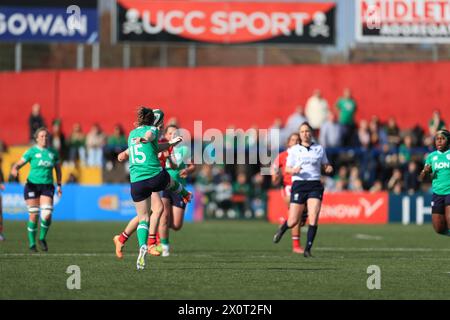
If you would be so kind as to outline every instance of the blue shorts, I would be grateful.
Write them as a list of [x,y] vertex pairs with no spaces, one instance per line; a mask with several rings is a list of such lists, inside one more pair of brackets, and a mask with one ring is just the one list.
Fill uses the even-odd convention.
[[305,204],[308,199],[313,198],[317,199],[322,200],[324,191],[324,187],[320,181],[294,181],[292,186],[291,191],[290,203]]
[[448,195],[438,195],[434,193],[432,195],[432,200],[431,204],[432,208],[432,213],[437,214],[445,214],[445,208],[446,206],[450,206],[450,194]]
[[55,186],[52,184],[35,184],[28,181],[26,182],[24,189],[24,199],[26,200],[33,199],[37,199],[41,196],[46,196],[52,198],[53,198],[55,191]]
[[150,197],[153,192],[158,192],[166,189],[170,182],[170,176],[164,168],[160,173],[153,177],[148,179],[131,183],[131,196],[134,202],[139,202],[144,200]]
[[164,190],[162,193],[162,198],[166,198],[170,200],[170,204],[173,206],[180,208],[184,210],[186,208],[186,204],[180,194],[178,194],[169,190]]

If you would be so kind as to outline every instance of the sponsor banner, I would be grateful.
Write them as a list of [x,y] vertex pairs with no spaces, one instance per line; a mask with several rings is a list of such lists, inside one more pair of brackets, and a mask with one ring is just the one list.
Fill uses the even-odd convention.
[[240,2],[168,1],[117,0],[116,16],[117,24],[117,41],[175,41],[188,42],[192,41],[225,44],[250,43],[254,42],[285,43],[335,44],[335,14],[336,4],[331,2],[325,3],[271,2]]
[[11,1],[7,0],[0,3],[0,41],[31,42],[70,42],[93,43],[98,42],[99,34],[99,22],[97,6],[97,0],[66,1],[52,0],[48,0],[44,2],[24,1]]
[[[130,187],[126,184],[119,184],[115,185],[89,186],[67,185],[63,185],[63,194],[61,198],[55,196],[53,220],[75,220],[79,221],[92,220],[123,220],[127,221],[136,215],[134,205],[130,195]],[[4,218],[7,220],[28,220],[27,207],[23,197],[23,185],[17,184],[5,184],[5,189],[2,193],[2,201]],[[190,222],[194,220],[194,213],[195,199],[187,206],[184,220]],[[192,185],[186,188],[191,191],[193,190]]]
[[431,1],[419,0],[357,0],[356,5],[356,11],[355,28],[357,42],[407,43],[450,43],[450,0],[435,0]]
[[389,196],[389,222],[400,222],[405,225],[412,224],[422,225],[424,223],[430,223],[432,219],[431,216],[431,206],[432,194],[428,193],[416,193],[411,195],[406,193],[396,194],[391,193]]
[[[325,193],[320,214],[319,223],[324,224],[330,223],[343,224],[386,224],[388,221],[388,194],[384,192],[373,193],[363,192],[359,193],[345,192],[340,193]],[[287,205],[282,198],[279,190],[272,190],[269,195],[269,207],[268,218],[270,222],[279,224],[287,218]]]

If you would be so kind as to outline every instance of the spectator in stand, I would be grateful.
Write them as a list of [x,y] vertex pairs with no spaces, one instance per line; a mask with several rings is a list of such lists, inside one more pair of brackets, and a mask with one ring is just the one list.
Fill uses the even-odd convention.
[[358,141],[360,146],[365,149],[369,149],[371,140],[370,134],[369,127],[367,120],[361,120],[359,124],[358,133]]
[[218,215],[221,216],[225,213],[226,215],[232,207],[232,199],[233,191],[230,177],[224,173],[219,175],[219,182],[215,188],[215,200],[217,204],[218,208]]
[[309,123],[316,133],[318,132],[324,122],[326,121],[329,107],[328,108],[328,103],[322,96],[320,90],[316,89],[311,97],[307,100],[305,108],[305,112],[307,119]]
[[64,133],[62,131],[61,120],[59,119],[55,119],[52,123],[52,130],[50,134],[50,147],[51,147],[57,151],[60,159],[61,163],[67,158],[66,155],[66,141]]
[[342,146],[342,133],[343,133],[341,124],[337,122],[336,116],[334,113],[330,112],[327,117],[328,118],[326,122],[324,122],[320,130],[319,143],[325,148],[336,148]]
[[336,115],[332,112],[330,112],[327,117],[328,117],[327,121],[323,124],[320,130],[319,137],[319,142],[325,149],[329,161],[332,165],[336,165],[339,154],[338,150],[336,148],[342,147],[342,132],[343,134],[342,126],[337,121]]
[[348,168],[345,166],[341,166],[338,171],[336,175],[335,174],[334,179],[336,182],[335,187],[335,191],[342,191],[347,190],[348,186]]
[[72,132],[69,138],[69,143],[68,141],[69,149],[69,164],[73,167],[77,160],[79,160],[83,166],[86,162],[86,150],[85,148],[86,138],[79,123],[75,123],[73,126]]
[[377,116],[373,116],[369,124],[370,140],[370,144],[372,147],[379,148],[384,145],[388,143],[387,135],[384,129],[380,124],[379,118]]
[[360,174],[359,167],[357,166],[352,166],[350,170],[350,173],[348,183],[348,190],[355,192],[363,191],[363,184],[361,179],[360,178]]
[[343,94],[342,98],[341,96],[336,103],[336,108],[339,113],[339,122],[343,129],[343,145],[347,147],[352,146],[355,129],[355,123],[356,103],[349,88],[345,88]]
[[232,199],[234,208],[238,213],[240,217],[244,217],[247,213],[249,209],[249,203],[251,188],[247,180],[246,172],[242,172],[237,175],[237,179],[233,184],[233,195]]
[[277,152],[281,148],[282,144],[284,131],[281,118],[276,118],[273,123],[271,127],[269,127],[268,132],[267,146],[273,152]]
[[441,117],[440,111],[437,109],[435,109],[432,114],[432,118],[429,121],[428,127],[429,129],[429,134],[434,137],[437,131],[445,128],[446,125],[444,121]]
[[253,212],[255,218],[262,218],[267,210],[267,199],[268,201],[267,191],[264,187],[264,177],[260,174],[262,173],[258,173],[253,176],[252,180],[251,197],[251,208]]
[[125,135],[123,127],[119,124],[116,124],[112,135],[108,137],[106,145],[104,147],[104,155],[106,162],[106,166],[107,170],[112,170],[117,158],[118,154],[127,149],[128,145],[127,138]]
[[404,174],[404,187],[407,192],[412,194],[416,192],[420,189],[419,174],[417,163],[413,161],[410,161],[408,165],[406,172]]
[[412,138],[410,135],[406,135],[403,140],[403,144],[400,145],[399,150],[399,164],[403,166],[410,162],[411,161],[413,145],[412,144]]
[[43,118],[40,112],[41,107],[38,103],[34,103],[32,107],[32,111],[29,118],[29,139],[33,144],[35,141],[34,136],[35,132],[38,128],[45,127],[45,123]]
[[[392,192],[397,192],[397,193],[401,192],[403,179],[402,173],[400,169],[399,168],[395,168],[397,169],[394,169],[392,175],[388,181],[387,185],[387,189]],[[400,190],[399,192],[399,188],[400,186]]]
[[395,149],[399,146],[401,141],[400,132],[399,128],[394,117],[390,117],[388,120],[385,131],[387,136],[387,140],[390,150]]
[[370,188],[369,191],[372,193],[379,192],[383,190],[383,182],[380,180],[378,178]]
[[105,143],[105,136],[102,131],[98,124],[94,124],[91,129],[87,135],[86,139],[87,159],[87,166],[96,166],[101,167],[102,163],[103,154],[102,149]]
[[283,130],[282,136],[280,137],[280,141],[286,141],[291,134],[293,133],[297,133],[299,128],[301,124],[307,121],[306,116],[305,118],[304,110],[302,106],[297,106],[295,112],[289,116],[286,122],[286,124]]
[[202,204],[205,211],[205,216],[212,216],[218,205],[215,202],[215,196],[214,194],[215,190],[215,186],[213,176],[213,169],[212,165],[208,164],[203,164],[197,176],[195,183],[195,187],[197,191],[201,194],[200,200]]

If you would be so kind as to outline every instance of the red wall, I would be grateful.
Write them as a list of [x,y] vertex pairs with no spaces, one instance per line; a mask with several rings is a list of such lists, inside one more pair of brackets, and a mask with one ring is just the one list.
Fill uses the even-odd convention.
[[137,105],[159,106],[164,109],[167,115],[178,117],[183,127],[192,129],[194,120],[203,120],[203,128],[225,128],[231,124],[245,129],[255,124],[262,128],[270,126],[275,117],[287,118],[298,104],[303,105],[315,88],[320,88],[331,105],[347,86],[352,89],[359,106],[358,119],[369,118],[374,114],[385,120],[390,116],[395,116],[402,127],[410,127],[418,123],[425,127],[433,109],[439,107],[446,122],[450,123],[450,92],[448,83],[450,72],[450,63],[400,63],[345,65],[320,65],[230,68],[186,68],[80,71],[61,71],[10,73],[0,73],[0,138],[10,144],[26,142],[28,137],[28,117],[33,103],[38,102],[42,105],[43,113],[48,124],[57,115],[63,119],[64,131],[68,134],[73,123],[78,121],[82,123],[86,132],[93,122],[99,122],[106,132],[110,133],[114,124],[120,122],[129,130],[132,126]]

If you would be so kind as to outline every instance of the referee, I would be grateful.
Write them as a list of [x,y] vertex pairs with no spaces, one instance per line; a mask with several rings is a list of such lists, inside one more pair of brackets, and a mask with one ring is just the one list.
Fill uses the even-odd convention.
[[288,149],[288,155],[286,165],[286,172],[292,173],[292,186],[288,219],[278,230],[273,238],[273,243],[278,243],[281,239],[286,230],[291,228],[298,224],[302,213],[306,205],[308,210],[309,224],[307,235],[307,244],[304,251],[304,257],[311,257],[311,249],[317,232],[319,215],[323,196],[324,188],[320,180],[322,168],[326,174],[331,174],[334,168],[330,165],[323,147],[320,145],[312,142],[312,128],[306,121],[300,125],[299,131],[301,143]]

